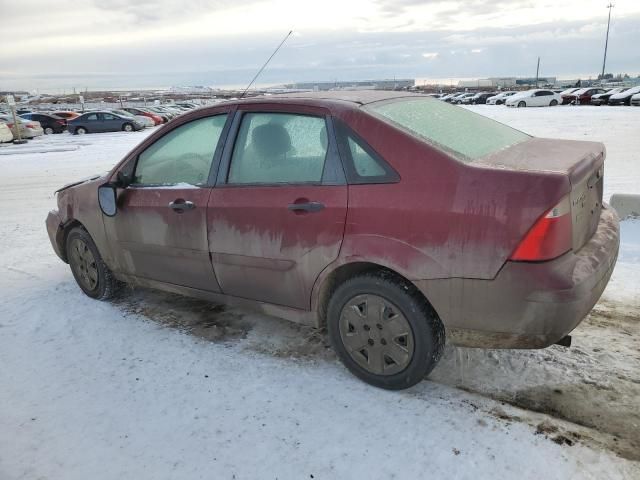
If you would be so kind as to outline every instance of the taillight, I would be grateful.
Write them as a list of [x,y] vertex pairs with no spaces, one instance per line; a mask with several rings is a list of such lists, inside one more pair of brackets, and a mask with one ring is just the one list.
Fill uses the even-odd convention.
[[556,258],[570,250],[572,246],[572,220],[568,195],[536,221],[521,241],[511,256],[510,260],[521,261],[542,261]]
[[24,125],[28,128],[33,129],[35,128],[35,125],[28,124]]

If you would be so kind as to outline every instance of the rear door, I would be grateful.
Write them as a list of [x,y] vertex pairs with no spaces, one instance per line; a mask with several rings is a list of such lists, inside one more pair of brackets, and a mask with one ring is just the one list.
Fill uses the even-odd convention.
[[228,113],[221,113],[187,122],[174,128],[154,142],[134,159],[133,183],[127,188],[119,192],[117,213],[113,218],[105,217],[105,228],[115,251],[113,253],[120,271],[130,275],[177,285],[217,292],[219,288],[210,260],[207,238],[207,206],[213,183],[212,173],[221,152],[220,147],[227,130]]
[[292,106],[252,106],[239,106],[223,156],[217,183],[209,200],[207,219],[209,231],[209,246],[216,275],[225,294],[308,310],[313,284],[322,270],[338,256],[343,238],[347,208],[347,188],[336,145],[331,121],[324,109]]

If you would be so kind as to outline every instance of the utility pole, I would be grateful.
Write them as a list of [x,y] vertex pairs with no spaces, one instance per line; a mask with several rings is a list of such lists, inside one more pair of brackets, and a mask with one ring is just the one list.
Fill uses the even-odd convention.
[[601,81],[604,81],[605,70],[606,64],[606,60],[608,44],[608,40],[610,25],[611,13],[611,9],[615,6],[613,5],[615,4],[611,3],[606,7],[609,9],[608,20],[606,36],[604,54],[603,64],[602,68]]
[[539,80],[539,73],[540,61],[540,57],[538,57],[537,61],[536,78],[536,88],[538,88]]

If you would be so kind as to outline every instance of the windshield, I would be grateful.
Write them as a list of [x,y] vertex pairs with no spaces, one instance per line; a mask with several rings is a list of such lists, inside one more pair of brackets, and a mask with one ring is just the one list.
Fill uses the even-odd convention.
[[377,102],[367,105],[363,108],[387,122],[404,130],[451,154],[460,161],[469,162],[529,139],[529,135],[466,109],[428,98],[404,98],[396,100]]

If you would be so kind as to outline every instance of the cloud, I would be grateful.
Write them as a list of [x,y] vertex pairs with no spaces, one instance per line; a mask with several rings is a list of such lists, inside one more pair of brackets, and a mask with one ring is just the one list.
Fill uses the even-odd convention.
[[430,60],[437,58],[439,54],[436,52],[431,52],[427,53],[422,53],[422,57],[423,57]]

